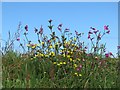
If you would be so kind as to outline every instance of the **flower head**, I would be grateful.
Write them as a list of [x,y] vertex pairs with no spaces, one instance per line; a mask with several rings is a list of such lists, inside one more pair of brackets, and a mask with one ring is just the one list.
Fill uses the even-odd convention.
[[39,33],[40,34],[42,35],[43,33],[43,29],[41,25]]
[[106,26],[105,24],[104,29],[105,30],[109,30],[108,25]]
[[17,41],[20,41],[20,38],[17,38]]

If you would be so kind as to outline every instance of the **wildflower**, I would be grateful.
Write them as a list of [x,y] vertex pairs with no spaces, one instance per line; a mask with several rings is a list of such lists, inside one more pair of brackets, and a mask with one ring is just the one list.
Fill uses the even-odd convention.
[[32,49],[36,48],[35,44],[34,46],[33,44]]
[[49,57],[49,55],[45,55],[45,57]]
[[73,59],[71,58],[68,60],[73,61]]
[[82,68],[82,65],[80,64],[79,68]]
[[76,35],[78,35],[78,32],[75,30]]
[[78,73],[73,73],[77,76],[78,76]]
[[113,55],[111,51],[109,54],[109,55]]
[[75,69],[77,66],[77,64],[74,64]]
[[53,62],[53,64],[57,64],[57,62]]
[[28,31],[28,25],[26,25],[25,28],[26,31]]
[[63,54],[63,57],[65,57],[65,54]]
[[88,40],[90,38],[90,34],[88,34]]
[[55,56],[55,53],[53,52],[50,53],[51,56]]
[[51,50],[52,46],[52,45],[50,45],[49,47]]
[[43,34],[43,30],[42,25],[41,25],[39,33],[40,34],[42,35]]
[[98,60],[98,57],[96,55],[95,59]]
[[63,30],[59,27],[57,27],[59,31]]
[[17,38],[17,41],[20,41],[20,38]]
[[74,41],[76,41],[76,38],[74,38]]
[[60,66],[59,62],[57,65]]
[[64,66],[66,63],[67,62],[63,62]]
[[60,62],[61,66],[63,63],[64,62]]
[[109,53],[107,53],[105,55],[107,59],[109,57]]
[[42,46],[44,43],[45,42],[41,42]]
[[38,55],[35,55],[35,57],[38,57]]
[[79,71],[80,71],[80,70],[79,66],[76,70]]
[[44,73],[46,73],[45,71]]
[[70,58],[70,55],[67,55],[67,58]]
[[105,24],[104,29],[104,30],[108,30],[109,29],[107,24],[107,27]]
[[79,74],[79,76],[82,76],[82,74]]

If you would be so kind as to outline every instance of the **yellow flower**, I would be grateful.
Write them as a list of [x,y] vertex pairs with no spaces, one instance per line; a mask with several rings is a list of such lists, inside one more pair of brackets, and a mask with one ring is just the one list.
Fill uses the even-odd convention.
[[79,74],[79,76],[82,76],[82,74]]
[[74,41],[76,41],[76,38],[74,38]]
[[75,45],[76,44],[72,44],[73,48]]
[[38,53],[37,55],[34,56],[37,57],[38,57]]
[[78,73],[73,73],[77,76],[78,76]]
[[55,56],[55,54],[56,53],[52,52],[48,55]]
[[41,42],[42,46],[44,43],[45,42]]
[[64,63],[60,62],[61,65]]
[[57,62],[53,62],[53,64],[57,64]]
[[35,59],[36,59],[36,57],[32,57]]
[[73,59],[71,58],[68,60],[73,61]]
[[66,62],[63,62],[63,64],[66,64]]
[[45,57],[49,57],[50,56],[46,54]]
[[74,64],[75,69],[77,66],[77,64]]
[[42,58],[44,55],[45,54],[41,54]]
[[80,61],[79,57],[77,60]]
[[52,45],[50,45],[49,47],[51,50],[52,46]]
[[67,58],[70,58],[70,55],[67,55]]
[[63,57],[65,57],[65,54],[63,54]]
[[59,62],[57,65],[60,66]]
[[33,50],[36,46],[34,46],[36,45],[32,46]]
[[33,58],[30,59],[33,60]]
[[70,53],[72,54],[74,52],[71,51]]

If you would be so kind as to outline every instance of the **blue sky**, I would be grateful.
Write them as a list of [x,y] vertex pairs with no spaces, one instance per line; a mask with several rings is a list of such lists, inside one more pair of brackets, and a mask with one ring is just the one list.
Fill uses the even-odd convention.
[[[55,25],[54,31],[56,31],[57,35],[59,35],[59,31],[56,29],[57,25],[61,23],[63,24],[63,28],[69,28],[72,33],[74,33],[74,30],[77,30],[79,32],[83,32],[84,34],[82,38],[81,39],[83,42],[84,40],[86,44],[90,43],[88,39],[87,38],[87,34],[90,29],[91,26],[96,28],[101,31],[103,31],[104,24],[105,25],[109,25],[109,27],[111,31],[109,35],[104,36],[104,37],[101,43],[107,43],[106,47],[108,52],[109,51],[115,53],[117,52],[118,38],[118,3],[116,2],[79,2],[75,3],[63,2],[46,2],[48,3],[38,2],[33,3],[26,2],[14,3],[10,2],[10,3],[7,2],[5,3],[6,2],[2,3],[2,38],[6,40],[8,35],[8,31],[10,30],[12,34],[13,33],[16,32],[18,24],[21,21],[23,27],[27,24],[29,27],[29,34],[30,34],[29,38],[34,42],[36,42],[37,39],[34,33],[34,27],[38,28],[39,29],[41,25],[43,25],[44,31],[45,34],[49,35],[50,32],[48,28],[47,27],[49,18],[53,20],[54,27]],[[18,47],[18,45],[15,46]]]

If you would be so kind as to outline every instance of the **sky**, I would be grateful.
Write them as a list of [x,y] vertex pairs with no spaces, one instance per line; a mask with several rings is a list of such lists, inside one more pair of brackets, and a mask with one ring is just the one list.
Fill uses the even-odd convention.
[[[72,2],[36,2],[32,3],[28,2],[21,2],[17,3],[9,2],[3,2],[2,5],[2,39],[7,40],[9,29],[12,34],[16,32],[19,23],[20,21],[23,27],[23,31],[25,25],[28,25],[29,29],[29,38],[33,41],[31,42],[35,42],[38,40],[37,39],[34,33],[34,27],[38,28],[39,29],[41,25],[43,26],[44,30],[44,34],[49,35],[50,33],[50,31],[47,26],[48,26],[48,20],[51,19],[53,20],[54,28],[54,32],[55,30],[58,36],[60,35],[59,30],[58,32],[57,27],[61,22],[63,25],[63,29],[68,28],[70,29],[70,32],[75,33],[74,31],[76,30],[76,31],[84,33],[84,34],[81,39],[83,42],[84,40],[86,44],[90,43],[90,42],[87,38],[90,27],[94,27],[102,32],[104,28],[103,29],[104,25],[109,25],[110,31],[111,31],[109,35],[108,34],[104,36],[101,42],[102,44],[106,43],[106,47],[108,52],[113,52],[114,54],[117,52],[118,38],[118,3],[116,2]],[[18,44],[16,41],[16,45],[15,45],[18,50],[20,49],[17,44]]]

